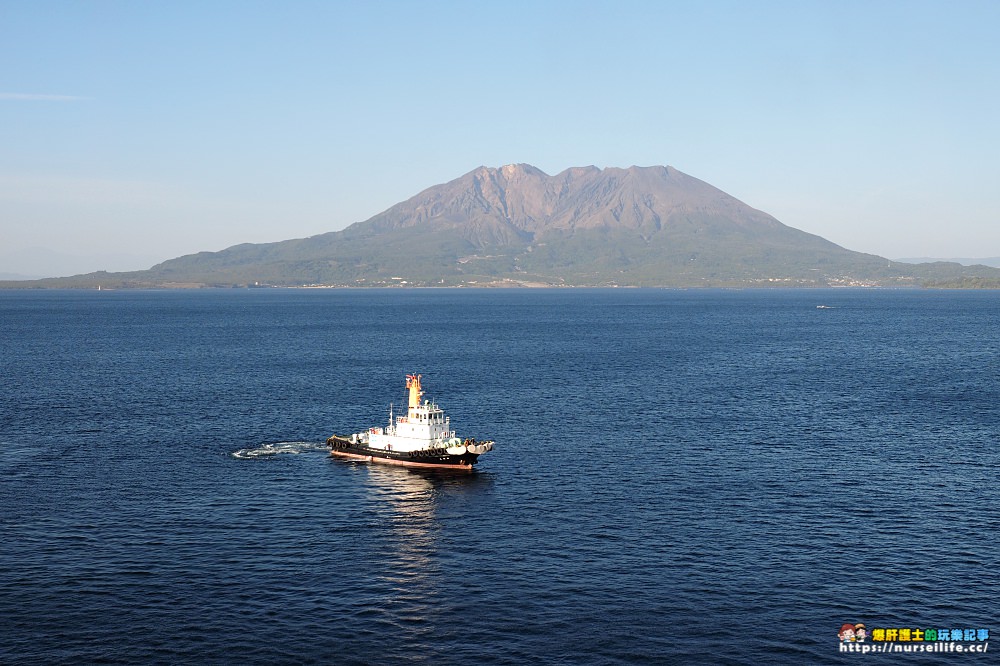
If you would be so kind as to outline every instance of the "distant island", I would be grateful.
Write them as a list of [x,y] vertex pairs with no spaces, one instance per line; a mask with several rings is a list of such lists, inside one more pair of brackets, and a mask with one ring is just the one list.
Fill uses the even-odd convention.
[[433,186],[371,218],[335,232],[274,243],[237,245],[218,252],[203,252],[166,261],[147,270],[117,273],[99,272],[70,277],[0,282],[3,288],[377,287],[816,287],[849,286],[977,288],[1000,288],[1000,268],[951,262],[906,263],[846,249],[820,237],[788,226],[705,182],[667,166],[618,168],[576,167],[551,176],[525,163],[494,168],[480,167],[450,182]]
[[919,257],[915,258],[899,258],[897,261],[908,263],[926,263],[949,262],[957,263],[968,266],[977,265],[982,265],[1000,268],[1000,257],[970,258],[942,258]]

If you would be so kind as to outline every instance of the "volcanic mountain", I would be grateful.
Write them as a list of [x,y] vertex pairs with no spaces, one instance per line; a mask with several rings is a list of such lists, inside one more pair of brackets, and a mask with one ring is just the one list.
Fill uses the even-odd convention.
[[710,185],[670,167],[570,168],[552,177],[531,165],[517,164],[494,168],[480,167],[452,181],[432,187],[367,220],[340,231],[275,243],[238,245],[219,252],[194,254],[170,260],[143,272],[86,275],[87,280],[123,286],[229,285],[450,286],[458,285],[699,286],[914,284],[929,277],[1000,276],[999,270],[953,264],[911,265],[849,250],[811,234],[787,226]]

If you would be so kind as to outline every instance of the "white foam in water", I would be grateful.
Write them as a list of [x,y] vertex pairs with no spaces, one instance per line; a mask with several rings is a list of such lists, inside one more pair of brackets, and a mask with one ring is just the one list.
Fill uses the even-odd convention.
[[313,442],[278,442],[276,443],[266,443],[254,448],[247,448],[238,450],[232,453],[232,457],[243,459],[249,459],[274,456],[281,454],[297,454],[314,451],[321,451],[327,449],[324,444]]

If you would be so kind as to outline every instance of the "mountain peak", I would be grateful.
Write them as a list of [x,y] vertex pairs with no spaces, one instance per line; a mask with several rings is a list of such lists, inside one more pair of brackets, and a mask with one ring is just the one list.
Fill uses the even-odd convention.
[[711,223],[712,228],[772,229],[784,226],[772,217],[753,209],[708,184],[670,167],[660,166],[617,168],[571,167],[552,177],[531,164],[519,163],[493,167],[481,166],[450,182],[432,187],[361,224],[346,229],[345,234],[377,235],[415,226],[439,234],[450,228],[475,250],[530,244],[551,233],[572,233],[585,229],[624,230],[639,234],[644,243],[668,228],[676,232],[680,223],[700,228]]
[[546,177],[548,176],[541,170],[529,164],[523,163],[517,163],[515,164],[511,164],[503,165],[499,170],[504,176],[509,177],[516,175],[523,174]]

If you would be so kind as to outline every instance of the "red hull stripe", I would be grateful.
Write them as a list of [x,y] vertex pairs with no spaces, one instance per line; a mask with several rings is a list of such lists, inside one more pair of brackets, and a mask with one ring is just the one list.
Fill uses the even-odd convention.
[[385,458],[374,456],[362,455],[343,452],[334,450],[330,455],[346,458],[401,466],[444,469],[453,469],[472,470],[472,464],[446,464],[428,463],[408,461]]

